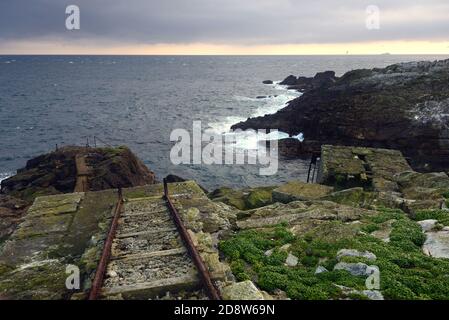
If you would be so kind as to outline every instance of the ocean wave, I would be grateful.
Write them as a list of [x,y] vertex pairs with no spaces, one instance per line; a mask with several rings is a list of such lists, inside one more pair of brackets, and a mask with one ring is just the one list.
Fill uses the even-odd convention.
[[231,126],[235,124],[246,120],[246,118],[237,116],[228,116],[230,117],[226,117],[223,121],[215,122],[208,123],[209,128],[213,131],[220,134],[225,134],[230,132],[231,130],[230,131]]
[[281,94],[273,97],[269,99],[264,99],[264,101],[262,101],[261,105],[257,110],[256,112],[251,115],[251,117],[255,117],[262,116],[275,113],[280,110],[286,107],[287,103],[292,100],[300,96],[300,95],[299,91],[298,94],[289,94],[291,93],[285,94]]
[[258,107],[253,113],[248,115],[248,117],[238,116],[229,116],[218,122],[212,122],[208,124],[212,130],[221,134],[225,134],[231,131],[231,126],[242,121],[244,121],[248,118],[257,117],[275,113],[285,107],[288,102],[302,95],[302,93],[292,90],[288,90],[286,86],[279,85],[279,81],[273,83],[273,88],[284,91],[282,93],[256,97],[234,96],[234,99],[239,102],[256,102]]
[[274,131],[270,132],[268,129],[267,133],[260,132],[256,135],[248,135],[244,132],[238,133],[240,132],[230,132],[225,135],[235,135],[235,139],[236,143],[235,146],[237,149],[248,150],[257,150],[260,146],[259,142],[261,141],[274,140],[278,140],[288,138],[289,134],[279,131]]
[[[236,142],[235,146],[237,149],[248,150],[254,150],[258,148],[260,141],[267,140],[278,140],[288,138],[289,134],[280,131],[270,132],[265,134],[261,133],[257,135],[247,135],[243,133],[232,132],[230,128],[235,124],[246,120],[246,117],[230,116],[219,122],[208,123],[208,126],[213,132],[225,135],[233,135]],[[235,100],[242,102],[256,102],[259,107],[258,107],[256,111],[249,115],[249,117],[257,117],[275,113],[288,105],[288,102],[300,96],[302,94],[296,91],[288,90],[286,86],[279,85],[279,82],[275,82],[273,86],[275,89],[284,91],[283,93],[257,97],[255,98],[240,96],[234,96]],[[294,137],[295,138],[301,141],[304,139],[302,133]]]
[[10,172],[4,173],[0,172],[0,191],[1,189],[1,182],[6,179],[14,175],[15,174]]

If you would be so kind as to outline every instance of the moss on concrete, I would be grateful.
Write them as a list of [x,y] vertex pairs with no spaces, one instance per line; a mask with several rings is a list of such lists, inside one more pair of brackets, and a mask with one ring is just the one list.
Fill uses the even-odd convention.
[[299,181],[292,181],[273,190],[273,200],[276,202],[286,203],[299,200],[314,200],[325,197],[325,196],[330,194],[333,190],[333,187],[317,184],[312,184]]
[[66,266],[57,260],[46,260],[41,262],[21,266],[17,270],[11,271],[3,275],[0,280],[0,296],[6,299],[46,300],[55,299],[66,299],[70,294],[66,287],[66,279],[68,275],[66,273]]
[[237,190],[230,188],[226,187],[222,187],[208,194],[209,198],[217,202],[222,202],[243,211],[257,208],[265,206],[273,203],[272,196],[272,192],[275,187],[260,187]]

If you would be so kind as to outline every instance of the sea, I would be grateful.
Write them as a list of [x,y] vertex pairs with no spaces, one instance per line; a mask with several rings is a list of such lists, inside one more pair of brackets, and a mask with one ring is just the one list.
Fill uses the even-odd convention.
[[[291,74],[298,76],[312,76],[318,72],[333,70],[339,76],[352,69],[381,67],[400,62],[445,59],[449,56],[385,55],[366,56],[345,55],[341,56],[42,56],[0,56],[0,181],[14,174],[16,170],[25,166],[27,160],[65,145],[93,145],[95,136],[98,146],[111,145],[127,145],[161,179],[171,173],[187,179],[193,179],[209,190],[222,186],[238,188],[273,185],[296,179],[305,181],[309,163],[303,160],[279,159],[278,170],[273,175],[260,175],[260,164],[225,165],[221,164],[175,164],[171,161],[170,152],[176,142],[169,139],[174,129],[182,129],[192,132],[194,122],[201,121],[202,129],[229,136],[231,125],[251,117],[274,113],[301,94],[278,84],[282,79]],[[238,148],[249,148],[249,141],[241,140]],[[274,85],[263,85],[263,80],[274,80]]]

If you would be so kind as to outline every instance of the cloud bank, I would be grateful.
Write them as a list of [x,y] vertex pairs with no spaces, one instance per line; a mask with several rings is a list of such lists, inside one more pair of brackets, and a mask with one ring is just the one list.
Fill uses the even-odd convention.
[[[0,43],[20,42],[87,43],[95,43],[107,45],[118,44],[125,46],[165,44],[184,44],[197,43],[222,45],[255,46],[293,44],[349,43],[383,41],[447,41],[449,26],[449,3],[445,0],[417,0],[412,2],[404,0],[393,1],[381,0],[376,1],[350,0],[341,1],[329,0],[302,1],[296,0],[95,0],[63,1],[59,0],[1,0],[0,5]],[[78,5],[81,12],[81,29],[76,32],[65,30],[65,7],[72,4]],[[380,30],[370,30],[366,28],[366,7],[374,4],[380,8]]]

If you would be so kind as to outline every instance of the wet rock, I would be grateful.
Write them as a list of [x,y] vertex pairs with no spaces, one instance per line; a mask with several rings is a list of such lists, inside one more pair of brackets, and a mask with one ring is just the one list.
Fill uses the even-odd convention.
[[222,291],[222,296],[224,300],[264,300],[264,296],[257,288],[252,281],[248,280],[243,282],[235,283],[226,287]]
[[278,152],[281,157],[293,159],[298,158],[302,158],[308,160],[317,152],[315,151],[320,149],[321,144],[314,141],[301,141],[296,138],[292,137],[278,140]]
[[289,90],[297,90],[301,92],[305,92],[306,91],[319,89],[323,87],[328,87],[335,83],[337,79],[335,76],[335,72],[331,71],[327,71],[318,73],[313,77],[305,77],[301,76],[297,78],[293,76],[290,76],[283,81],[284,84],[287,85]]
[[263,84],[273,84],[273,81],[271,80],[265,80],[264,79]]
[[285,85],[290,86],[295,85],[297,81],[297,77],[292,75],[289,76],[282,81],[281,80],[280,85]]
[[[274,114],[250,119],[234,125],[231,129],[278,129],[293,135],[303,132],[306,140],[316,140],[323,144],[350,145],[400,150],[409,159],[414,170],[436,171],[448,169],[447,155],[449,154],[449,145],[447,141],[447,115],[449,111],[449,60],[430,62],[426,61],[395,64],[385,68],[365,69],[351,71],[329,84],[314,90],[308,90],[300,97],[290,102],[288,106]],[[283,83],[289,85],[294,85],[299,80],[294,76],[289,76]]]
[[74,191],[77,175],[75,161],[76,155],[85,155],[87,164],[92,169],[89,178],[89,190],[94,191],[123,187],[122,188],[155,183],[155,175],[127,147],[107,148],[97,148],[68,146],[47,154],[42,155],[28,161],[25,168],[19,169],[16,175],[2,181],[2,193],[31,202],[38,196],[66,193],[70,193]]
[[165,179],[167,183],[171,183],[184,182],[189,180],[184,178],[183,178],[179,176],[172,174],[170,174],[166,176]]

